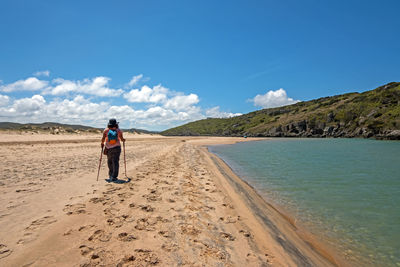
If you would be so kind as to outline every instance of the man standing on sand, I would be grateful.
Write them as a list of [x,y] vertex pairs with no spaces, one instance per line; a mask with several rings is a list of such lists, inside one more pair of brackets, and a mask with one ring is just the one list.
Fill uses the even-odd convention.
[[109,119],[108,127],[104,130],[103,135],[101,142],[101,146],[103,150],[104,144],[105,144],[104,154],[107,155],[109,172],[109,179],[112,181],[117,181],[119,170],[119,160],[121,152],[121,145],[120,141],[125,142],[122,131],[119,129],[118,122],[114,119]]

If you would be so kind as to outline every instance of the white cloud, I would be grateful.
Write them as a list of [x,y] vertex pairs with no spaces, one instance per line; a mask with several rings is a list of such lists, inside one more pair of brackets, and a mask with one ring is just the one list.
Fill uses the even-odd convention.
[[175,126],[191,121],[204,118],[199,107],[192,107],[185,111],[176,111],[159,106],[155,106],[144,109],[135,110],[133,107],[126,105],[117,106],[104,102],[94,103],[80,95],[72,99],[57,99],[47,102],[42,95],[35,95],[30,98],[24,98],[16,100],[8,106],[0,107],[0,119],[3,121],[28,122],[41,122],[50,121],[73,124],[82,124],[96,126],[100,127],[105,126],[106,122],[109,118],[114,117],[121,122],[121,126],[126,127],[129,125],[139,125],[148,129],[163,129]]
[[111,117],[116,117],[120,121],[134,121],[135,125],[143,126],[145,128],[152,129],[156,129],[172,127],[181,124],[191,121],[206,118],[201,114],[201,110],[198,106],[192,109],[184,112],[178,112],[158,106],[151,107],[146,109],[135,110],[129,106],[112,106],[107,110],[107,114]]
[[271,90],[266,93],[267,94],[261,95],[257,95],[252,99],[249,100],[254,103],[255,106],[260,106],[264,108],[270,108],[283,106],[297,103],[300,100],[295,100],[291,98],[288,97],[286,91],[281,88],[275,91]]
[[[16,99],[4,94],[0,94],[0,120],[18,122],[41,122],[50,121],[71,124],[80,124],[99,127],[104,127],[109,118],[114,117],[120,122],[121,127],[128,128],[132,127],[153,130],[161,130],[180,125],[192,121],[206,118],[206,116],[217,117],[227,117],[240,115],[221,111],[218,106],[208,110],[204,110],[198,105],[200,101],[198,95],[191,93],[176,92],[164,87],[160,84],[155,86],[144,85],[139,89],[131,89],[126,93],[120,89],[114,89],[109,86],[110,78],[99,76],[90,79],[78,80],[70,80],[59,78],[51,81],[40,80],[35,77],[0,86],[1,91],[10,92],[23,90],[40,91],[31,97]],[[108,98],[106,102],[101,102],[95,98],[86,98],[89,96],[124,96],[117,98]],[[145,80],[139,75],[131,79],[132,86],[139,81]],[[129,105],[139,103],[140,108]]]
[[168,110],[170,109],[178,111],[188,110],[193,106],[199,103],[199,97],[195,94],[183,95],[185,94],[173,92],[166,88],[161,85],[157,85],[152,88],[144,84],[141,89],[132,89],[129,93],[124,94],[124,98],[129,102],[134,103],[140,103],[161,104],[163,108]]
[[160,85],[155,86],[151,88],[145,84],[140,90],[138,89],[133,89],[129,92],[125,94],[124,93],[124,97],[128,102],[135,103],[159,103],[164,101],[167,99],[167,95],[169,91],[168,89]]
[[25,114],[29,115],[30,114],[36,114],[42,109],[46,102],[44,98],[40,95],[35,95],[30,98],[25,98],[19,99],[14,101],[14,103],[11,108],[10,111],[15,111],[15,113],[24,115]]
[[42,91],[43,94],[60,95],[64,95],[69,93],[86,94],[105,97],[105,96],[110,97],[109,96],[113,97],[120,96],[124,91],[121,89],[113,89],[108,87],[108,85],[110,78],[102,76],[99,76],[92,79],[85,79],[81,81],[75,81],[67,80],[60,78],[55,79],[52,81],[52,85],[50,85],[49,81],[41,80],[35,77],[31,77],[24,80],[19,80],[13,83],[0,86],[0,91],[6,92],[23,91]]
[[129,92],[125,94],[124,93],[124,98],[129,102],[135,103],[149,102],[150,97],[152,93],[152,89],[145,85],[140,90],[138,89],[133,89]]
[[165,105],[163,106],[169,109],[180,110],[185,110],[189,108],[193,105],[197,104],[199,101],[199,99],[197,95],[192,93],[193,94],[185,95],[178,95],[166,101]]
[[50,73],[50,72],[49,70],[45,70],[43,71],[38,71],[33,74],[35,76],[42,76],[49,77]]
[[71,100],[65,99],[61,101],[55,100],[48,104],[43,110],[44,115],[53,119],[57,120],[57,118],[63,118],[63,120],[78,121],[85,121],[87,120],[92,121],[96,121],[106,115],[105,111],[107,110],[108,104],[104,102],[97,103],[93,103],[83,97],[83,96],[79,95]]
[[7,106],[9,102],[9,97],[6,95],[1,95],[0,93],[0,107]]
[[30,77],[25,80],[19,80],[13,83],[1,86],[0,87],[0,91],[6,92],[23,91],[34,91],[41,90],[47,87],[48,83],[48,81],[46,81],[40,80],[35,77]]
[[93,103],[79,95],[71,100],[67,99],[59,100],[58,99],[48,102],[40,95],[35,95],[32,97],[15,100],[10,106],[0,108],[1,120],[4,121],[27,122],[41,122],[50,121],[64,123],[79,123],[91,125],[96,125],[99,121],[106,120],[108,104],[104,102],[98,103]]
[[133,87],[135,85],[143,78],[143,74],[138,74],[140,75],[135,76],[134,75],[128,84],[129,87]]
[[54,95],[60,95],[67,94],[73,92],[83,94],[81,93],[92,95],[106,97],[115,97],[119,96],[123,93],[123,89],[112,89],[108,87],[108,83],[110,80],[110,78],[101,76],[90,79],[85,79],[82,81],[75,81],[65,80],[61,78],[55,79],[54,78],[53,83],[58,84],[45,92]]
[[218,106],[211,108],[207,110],[206,111],[206,116],[212,118],[226,118],[238,116],[243,115],[240,113],[233,113],[221,111],[219,106]]
[[77,83],[73,82],[74,81],[65,80],[61,78],[57,78],[59,79],[55,79],[54,78],[53,83],[59,84],[58,85],[50,89],[50,93],[53,95],[59,95],[66,94],[70,92],[74,92],[78,91],[78,87]]

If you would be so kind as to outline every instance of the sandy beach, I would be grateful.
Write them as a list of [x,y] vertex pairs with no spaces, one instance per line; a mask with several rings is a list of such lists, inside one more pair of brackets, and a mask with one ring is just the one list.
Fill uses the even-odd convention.
[[127,178],[124,173],[123,154],[121,154],[119,182],[106,182],[107,174],[106,160],[103,156],[99,181],[96,180],[100,154],[100,135],[75,135],[13,134],[1,133],[0,199],[3,204],[0,208],[0,266],[327,266],[344,265],[334,255],[302,231],[288,218],[266,202],[247,184],[238,178],[222,160],[207,151],[206,145],[235,143],[254,139],[206,137],[165,137],[154,135],[126,135]]

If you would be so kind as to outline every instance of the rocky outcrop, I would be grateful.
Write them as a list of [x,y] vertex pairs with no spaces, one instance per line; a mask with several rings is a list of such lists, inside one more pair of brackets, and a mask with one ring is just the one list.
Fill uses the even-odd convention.
[[365,127],[358,127],[354,129],[349,128],[346,124],[340,123],[333,125],[326,125],[322,122],[317,124],[308,122],[307,120],[303,120],[303,121],[291,123],[286,125],[280,125],[276,127],[271,127],[268,131],[261,133],[253,133],[247,132],[243,134],[250,137],[316,137],[320,138],[331,137],[336,138],[340,137],[351,138],[372,138],[394,140],[400,140],[400,130],[387,130],[377,132],[372,129]]

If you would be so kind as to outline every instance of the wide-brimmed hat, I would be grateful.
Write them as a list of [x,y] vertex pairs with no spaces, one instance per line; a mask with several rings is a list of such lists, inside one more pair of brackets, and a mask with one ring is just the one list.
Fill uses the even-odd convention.
[[108,127],[113,127],[118,126],[118,121],[117,123],[116,119],[113,118],[109,120]]

